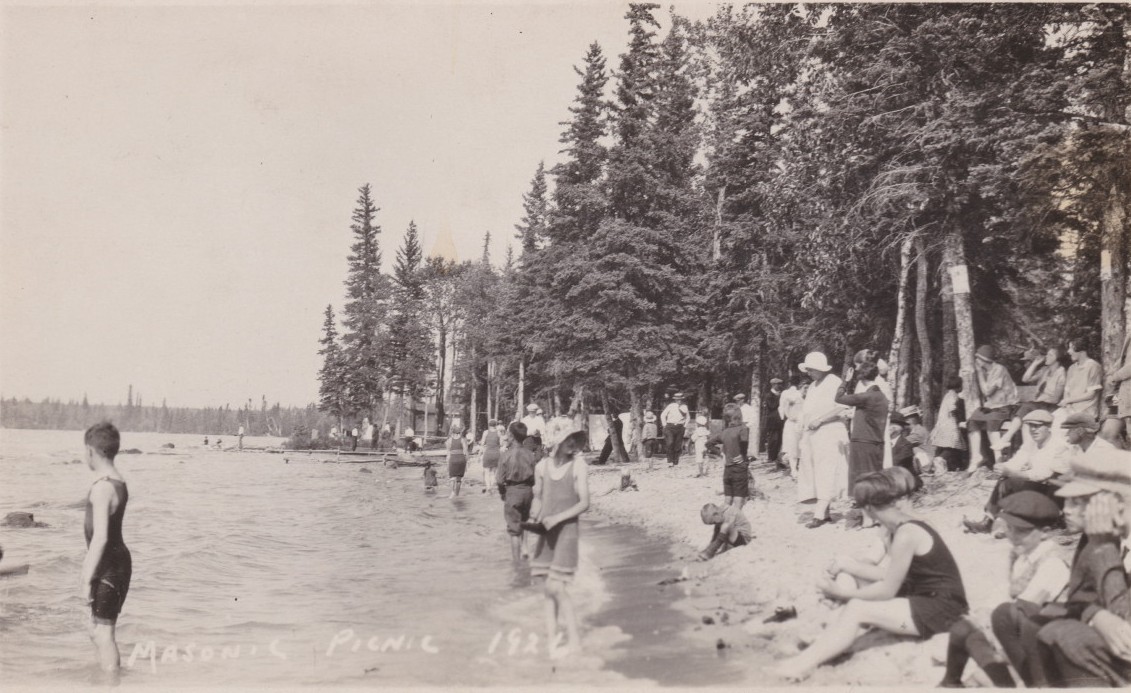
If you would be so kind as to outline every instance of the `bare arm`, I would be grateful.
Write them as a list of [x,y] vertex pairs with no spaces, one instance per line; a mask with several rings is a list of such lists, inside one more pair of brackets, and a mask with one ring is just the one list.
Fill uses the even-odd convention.
[[882,601],[894,598],[898,592],[906,576],[916,549],[922,542],[932,540],[923,529],[906,523],[897,530],[889,553],[890,559],[885,573],[879,581],[853,589],[844,589],[828,581],[822,585],[822,589],[832,596],[844,599],[856,598],[871,601]]
[[108,482],[97,482],[91,490],[90,499],[92,510],[93,527],[91,540],[83,563],[80,581],[80,595],[89,603],[94,572],[102,558],[108,539],[108,528],[111,502],[113,497],[113,486]]
[[541,521],[543,481],[543,466],[546,464],[544,460],[540,460],[535,467],[535,472],[533,492],[533,499],[530,512],[530,519],[535,522]]
[[561,512],[543,519],[543,524],[549,529],[561,523],[577,517],[589,509],[590,501],[587,476],[587,464],[579,458],[573,461],[573,471],[576,490],[580,499],[574,505]]

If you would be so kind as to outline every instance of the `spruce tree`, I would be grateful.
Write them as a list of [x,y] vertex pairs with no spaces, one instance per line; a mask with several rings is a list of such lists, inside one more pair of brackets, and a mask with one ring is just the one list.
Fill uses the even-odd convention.
[[335,316],[331,305],[327,305],[324,315],[323,335],[320,341],[321,348],[318,353],[323,359],[323,365],[319,372],[319,410],[328,414],[338,421],[351,413],[347,408],[349,399],[344,356],[339,343]]
[[370,185],[366,184],[360,188],[351,226],[354,239],[348,259],[347,294],[343,320],[346,330],[343,337],[349,412],[371,415],[375,405],[383,396],[386,366],[383,362],[383,357],[388,306],[388,279],[380,272],[381,256],[378,236],[382,230],[375,220],[378,210],[372,200]]
[[398,250],[394,264],[393,278],[394,286],[393,292],[394,300],[389,321],[388,346],[388,377],[390,386],[405,398],[413,401],[422,394],[430,374],[433,353],[425,310],[426,286],[423,263],[423,254],[415,222],[410,222],[401,246]]

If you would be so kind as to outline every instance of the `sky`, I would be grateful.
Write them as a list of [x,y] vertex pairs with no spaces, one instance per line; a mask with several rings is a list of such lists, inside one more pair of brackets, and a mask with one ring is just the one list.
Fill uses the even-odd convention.
[[[390,266],[410,219],[416,221],[427,254],[447,233],[461,260],[480,256],[484,232],[491,232],[493,259],[501,263],[538,163],[558,160],[558,139],[579,81],[575,71],[593,40],[602,45],[611,71],[627,42],[626,3],[438,3],[365,4],[105,5],[24,6],[8,3],[0,7],[0,395],[124,404],[130,384],[147,405],[237,407],[249,398],[303,407],[317,399],[318,346],[326,304],[342,309],[350,223],[359,185],[372,184],[385,264]],[[676,11],[694,17],[709,16],[713,5],[684,3]]]

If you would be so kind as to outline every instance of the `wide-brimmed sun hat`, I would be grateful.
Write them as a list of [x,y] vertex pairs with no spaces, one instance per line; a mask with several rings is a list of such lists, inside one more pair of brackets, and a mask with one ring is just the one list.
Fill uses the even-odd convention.
[[746,395],[742,393],[737,393],[739,394],[734,395],[732,399],[736,401],[746,400]]
[[831,371],[831,367],[828,362],[826,356],[821,352],[811,352],[807,354],[803,363],[799,364],[799,370],[804,372],[808,370],[815,370],[821,372],[827,372]]
[[644,422],[654,422],[656,419],[656,414],[650,411],[644,414]]
[[1074,456],[1070,461],[1071,471],[1060,479],[1065,483],[1055,494],[1061,497],[1075,497],[1091,495],[1103,489],[1121,494],[1126,498],[1131,498],[1131,452],[1114,449],[1103,450],[1091,455],[1087,454]]
[[529,412],[534,412],[538,411],[539,407],[537,404],[531,403],[526,406],[526,410]]

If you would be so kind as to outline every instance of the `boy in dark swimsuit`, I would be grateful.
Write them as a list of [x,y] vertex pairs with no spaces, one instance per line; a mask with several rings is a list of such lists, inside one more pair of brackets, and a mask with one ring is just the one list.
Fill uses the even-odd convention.
[[91,608],[90,635],[97,649],[98,662],[104,671],[116,675],[120,666],[120,658],[115,636],[116,621],[127,594],[132,573],[131,555],[122,538],[122,523],[128,499],[126,483],[114,465],[114,459],[120,447],[120,434],[112,423],[102,422],[89,427],[84,436],[87,464],[97,477],[88,494],[85,512],[84,533],[88,549],[83,563],[80,584],[80,596]]

